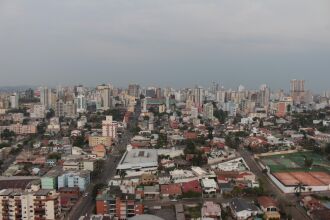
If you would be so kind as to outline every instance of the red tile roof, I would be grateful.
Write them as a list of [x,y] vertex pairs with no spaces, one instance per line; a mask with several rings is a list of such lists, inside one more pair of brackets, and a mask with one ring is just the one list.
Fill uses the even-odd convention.
[[201,193],[202,191],[202,189],[198,180],[194,180],[189,182],[183,183],[182,184],[182,190],[185,194],[186,193],[190,191]]
[[257,199],[260,206],[265,207],[263,208],[272,207],[277,207],[277,205],[276,201],[272,198],[268,196],[260,196],[262,197],[258,197],[258,199]]
[[182,193],[180,184],[169,184],[165,185],[161,185],[160,188],[161,194],[177,195],[181,195]]

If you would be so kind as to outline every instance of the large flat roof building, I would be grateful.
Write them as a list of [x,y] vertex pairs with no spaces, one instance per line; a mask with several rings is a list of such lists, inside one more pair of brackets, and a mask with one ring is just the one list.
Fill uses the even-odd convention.
[[117,167],[117,171],[128,170],[137,171],[146,170],[144,171],[152,170],[156,170],[158,166],[158,157],[157,150],[153,149],[133,149],[129,151],[128,151],[124,154]]

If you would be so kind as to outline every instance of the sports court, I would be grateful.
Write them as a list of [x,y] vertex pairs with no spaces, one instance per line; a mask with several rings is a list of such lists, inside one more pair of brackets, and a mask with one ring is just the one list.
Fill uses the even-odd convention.
[[330,183],[330,176],[328,173],[324,172],[276,172],[272,174],[281,182],[285,185],[288,186],[294,186],[298,184],[299,183],[301,183],[307,186],[322,186],[329,185]]
[[[315,172],[319,171],[326,172],[330,170],[330,165],[329,161],[321,155],[311,152],[299,152],[297,153],[283,154],[279,155],[275,155],[263,157],[261,159],[262,163],[268,166],[269,167],[271,172],[281,172],[300,171],[304,171],[308,172],[311,171]],[[305,157],[313,160],[313,165],[312,169],[305,167]]]

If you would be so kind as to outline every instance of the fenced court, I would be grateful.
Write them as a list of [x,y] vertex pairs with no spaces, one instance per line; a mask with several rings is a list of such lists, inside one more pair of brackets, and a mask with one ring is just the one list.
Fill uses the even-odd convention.
[[[299,152],[297,153],[285,154],[268,156],[264,157],[261,158],[262,163],[268,166],[269,167],[271,172],[279,172],[302,171],[322,171],[326,172],[330,171],[330,163],[321,155],[311,152]],[[311,168],[305,167],[305,158],[314,160],[313,161],[313,165]]]
[[326,186],[330,184],[330,176],[328,173],[322,172],[276,172],[272,174],[281,182],[286,186],[294,186],[298,184],[299,183],[301,183],[306,186]]

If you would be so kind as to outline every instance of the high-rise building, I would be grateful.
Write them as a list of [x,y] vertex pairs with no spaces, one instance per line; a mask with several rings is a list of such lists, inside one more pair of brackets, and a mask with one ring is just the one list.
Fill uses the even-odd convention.
[[305,90],[305,80],[300,80],[294,79],[292,80],[291,81],[291,87],[290,91],[293,92],[304,92]]
[[10,104],[11,108],[12,108],[14,109],[19,107],[19,97],[17,93],[14,93],[14,94],[10,96]]
[[156,91],[156,98],[160,99],[161,98],[163,97],[162,93],[162,89],[161,88],[157,88]]
[[222,90],[218,91],[216,93],[216,101],[222,104],[226,102],[226,91]]
[[75,117],[76,115],[76,104],[72,102],[66,102],[66,104],[63,100],[59,99],[60,100],[57,100],[55,107],[55,116],[58,117]]
[[128,87],[128,95],[138,98],[140,93],[140,86],[136,84],[130,84]]
[[45,106],[40,104],[35,104],[37,105],[33,105],[32,111],[30,115],[32,119],[33,118],[44,118],[45,116]]
[[206,103],[204,106],[203,113],[205,118],[212,120],[213,120],[214,114],[213,115],[214,111],[214,108],[212,103]]
[[75,102],[76,102],[77,112],[80,113],[84,113],[86,111],[87,107],[86,99],[84,95],[80,94],[76,97]]
[[30,100],[34,98],[34,91],[30,88],[31,89],[27,89],[24,93],[25,99]]
[[150,87],[146,89],[146,97],[156,98],[156,88],[152,87]]
[[52,100],[53,101],[51,89],[49,89],[46,87],[40,87],[40,100],[41,104],[45,106],[46,109],[50,108],[52,104]]
[[111,89],[109,85],[101,85],[97,87],[97,91],[99,92],[101,100],[100,107],[103,110],[107,110],[111,108],[112,104]]
[[266,84],[264,84],[260,86],[260,89],[258,98],[258,102],[260,106],[260,107],[264,107],[264,108],[268,109],[269,105],[270,95],[270,90]]
[[112,116],[106,116],[106,120],[103,120],[102,123],[102,136],[107,137],[111,137],[113,139],[117,139],[117,135],[118,123],[114,121]]
[[294,104],[300,104],[304,102],[305,90],[305,80],[298,80],[294,79],[292,80],[291,81],[291,85],[290,90],[292,99]]
[[5,189],[0,190],[0,219],[60,219],[61,212],[59,195],[56,191],[52,190],[44,190],[44,189],[36,191]]
[[197,107],[201,107],[203,105],[204,97],[204,89],[201,87],[195,87],[194,92],[194,100],[195,104]]

